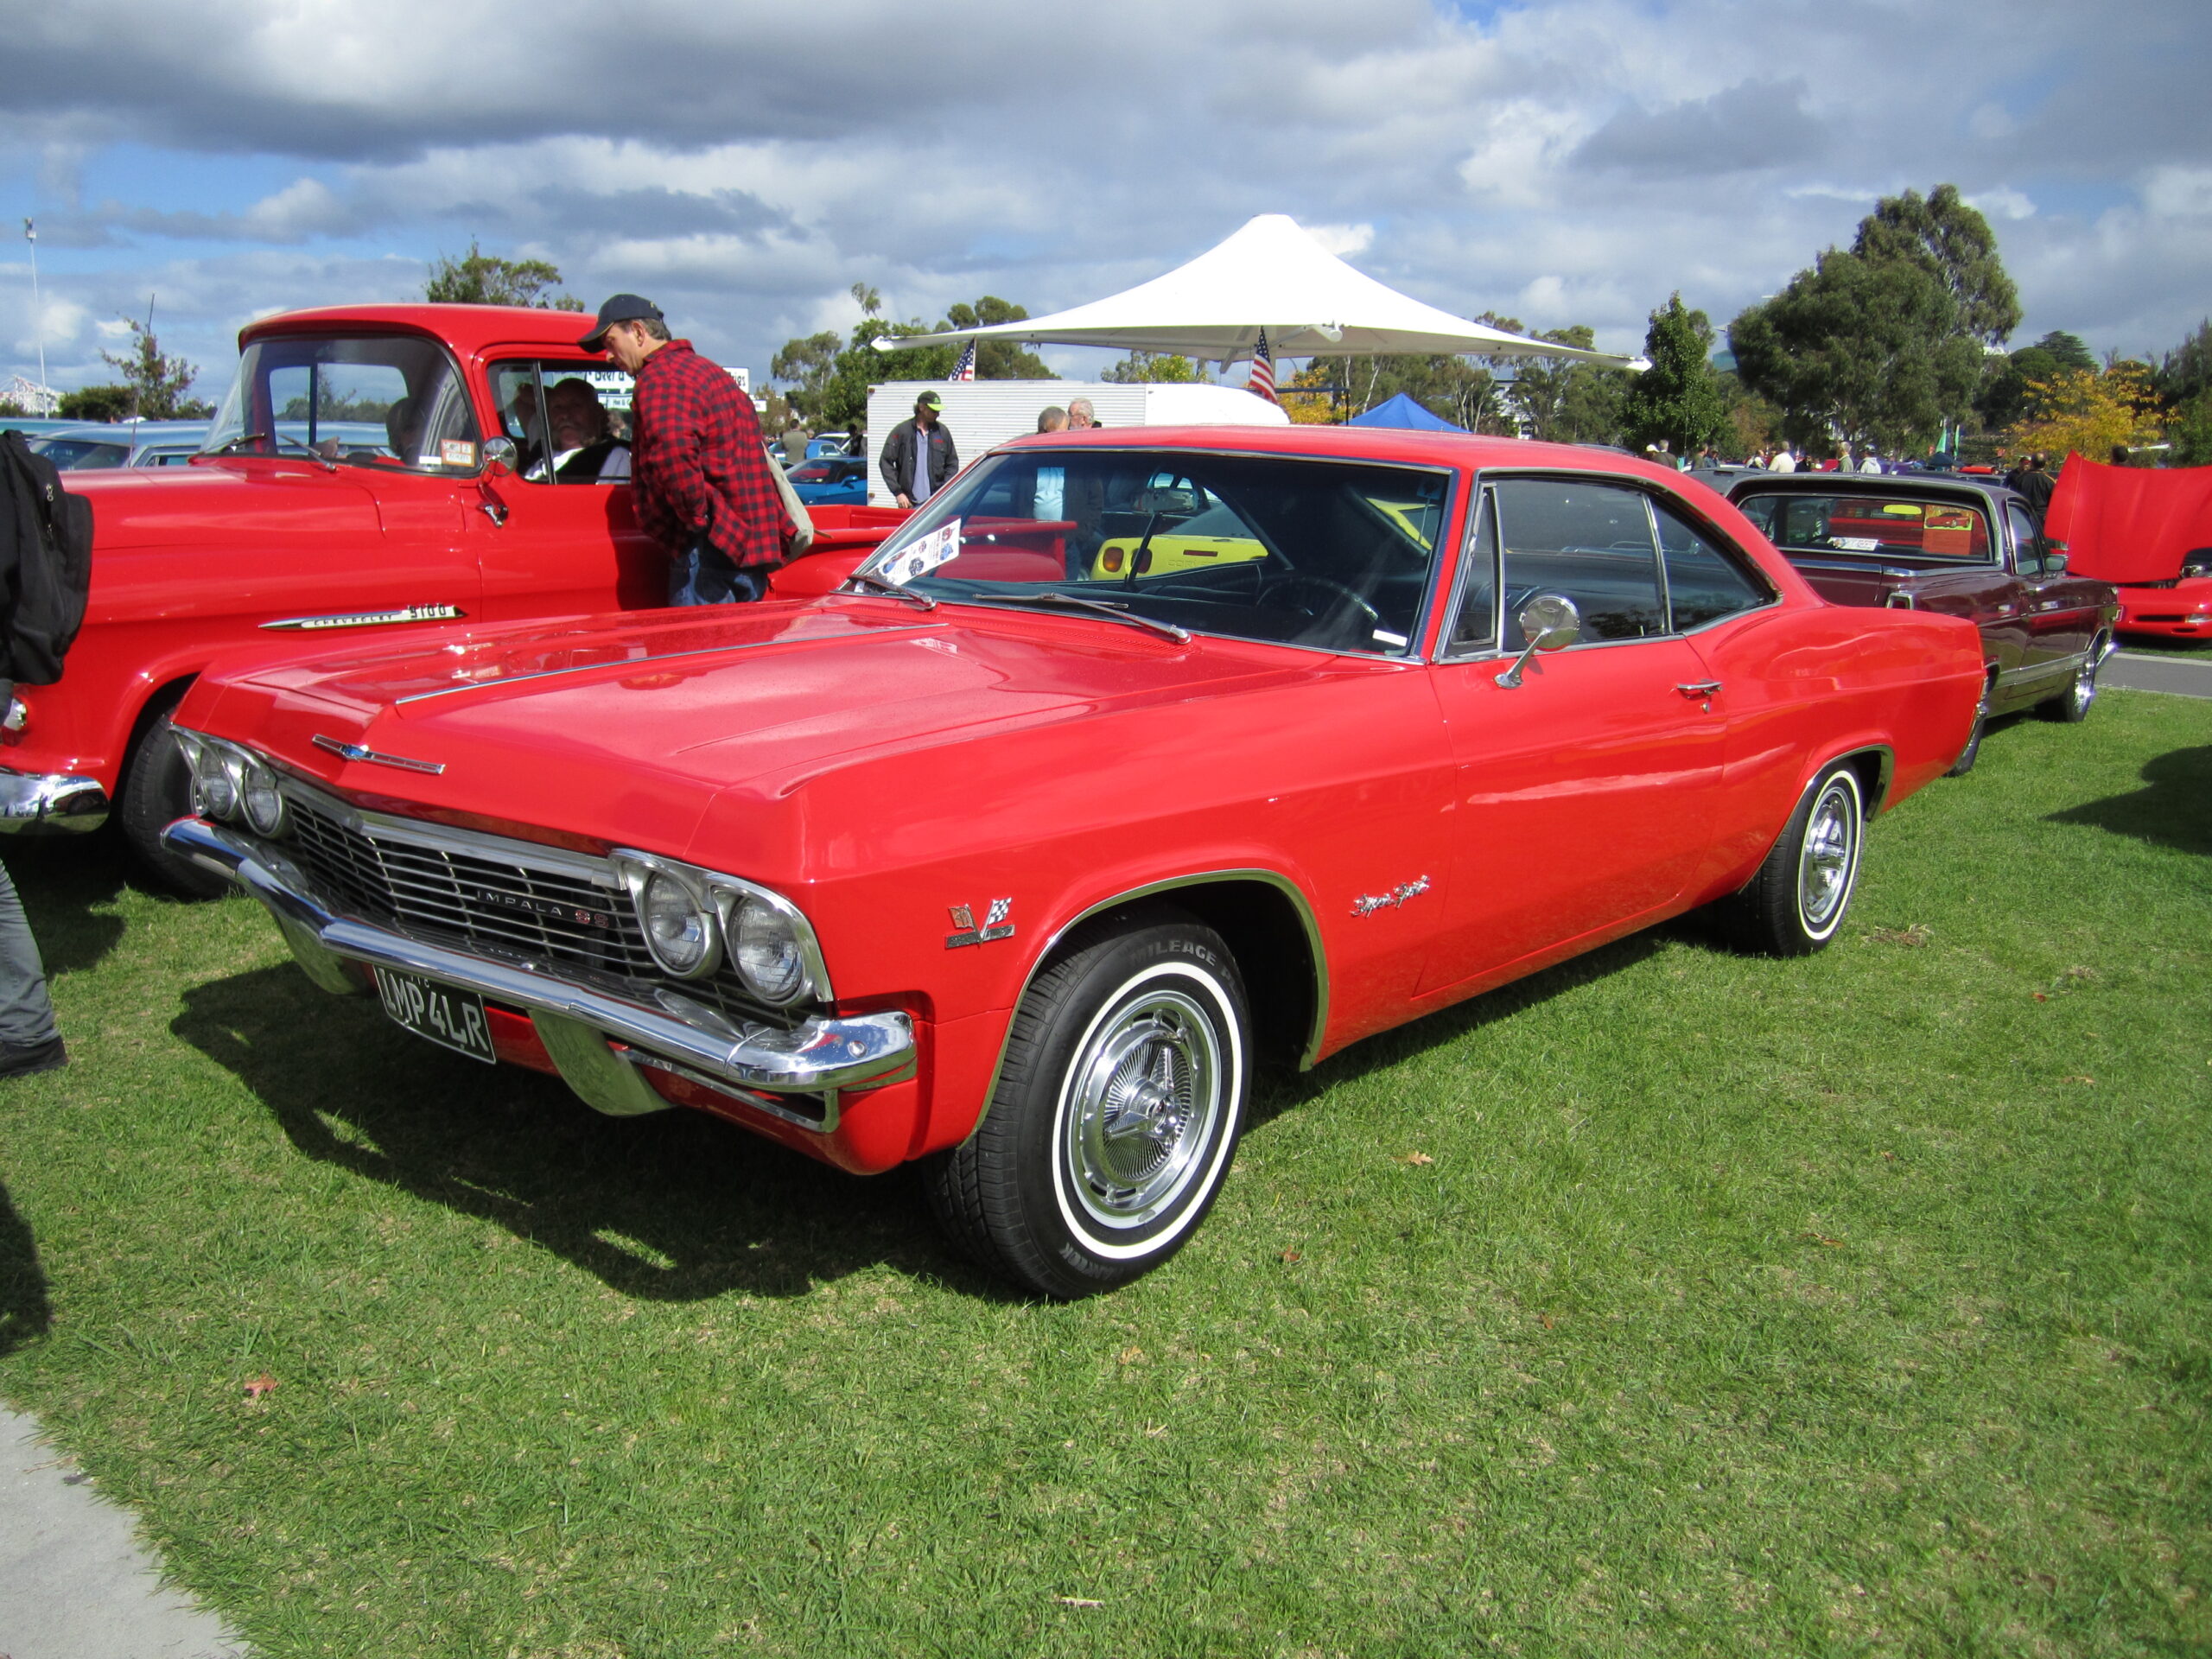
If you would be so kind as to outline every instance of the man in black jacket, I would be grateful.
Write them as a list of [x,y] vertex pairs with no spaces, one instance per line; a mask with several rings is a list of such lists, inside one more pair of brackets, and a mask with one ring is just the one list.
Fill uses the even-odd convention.
[[925,391],[916,400],[913,417],[894,427],[881,451],[879,465],[885,481],[899,507],[920,506],[958,470],[959,460],[951,437],[938,418],[943,404],[939,393]]

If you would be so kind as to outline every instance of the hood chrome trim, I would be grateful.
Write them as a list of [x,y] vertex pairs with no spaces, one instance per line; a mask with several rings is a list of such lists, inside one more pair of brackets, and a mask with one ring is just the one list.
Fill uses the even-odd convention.
[[446,768],[445,763],[432,762],[374,751],[362,745],[346,742],[321,734],[315,734],[310,740],[312,745],[347,761],[376,764],[432,776],[441,775]]

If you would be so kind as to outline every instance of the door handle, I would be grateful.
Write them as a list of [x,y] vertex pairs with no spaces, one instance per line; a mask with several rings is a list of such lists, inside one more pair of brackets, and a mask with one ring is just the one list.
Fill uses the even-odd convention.
[[1707,682],[1680,683],[1675,688],[1683,696],[1694,700],[1707,700],[1722,690],[1722,682],[1715,680]]

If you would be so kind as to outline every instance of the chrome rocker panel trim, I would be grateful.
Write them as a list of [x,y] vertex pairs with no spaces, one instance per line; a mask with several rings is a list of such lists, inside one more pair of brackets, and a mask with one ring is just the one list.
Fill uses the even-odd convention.
[[73,774],[48,774],[25,772],[0,768],[0,833],[82,833],[97,830],[106,821],[111,805],[108,795],[96,779]]
[[827,1117],[779,1109],[776,1115],[821,1133],[836,1127],[837,1090],[889,1084],[914,1075],[918,1053],[910,1015],[900,1010],[808,1020],[791,1032],[734,1025],[701,1007],[697,1020],[458,950],[423,943],[376,925],[334,915],[316,900],[303,876],[281,855],[200,819],[184,818],[168,825],[162,837],[167,849],[234,881],[269,908],[311,979],[328,990],[359,991],[340,966],[343,960],[387,967],[475,991],[500,1003],[575,1022],[638,1049],[645,1064],[664,1060],[711,1084],[776,1094],[825,1095]]

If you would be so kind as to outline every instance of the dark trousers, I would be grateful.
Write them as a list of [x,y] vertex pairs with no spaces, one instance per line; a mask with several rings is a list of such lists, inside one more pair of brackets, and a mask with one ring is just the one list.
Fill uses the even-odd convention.
[[56,1034],[54,1012],[45,982],[41,957],[16,888],[4,867],[0,867],[0,1042],[14,1047],[35,1046],[52,1039]]
[[766,595],[766,572],[764,569],[736,567],[724,556],[702,542],[695,544],[671,560],[668,605],[674,607],[757,601]]

